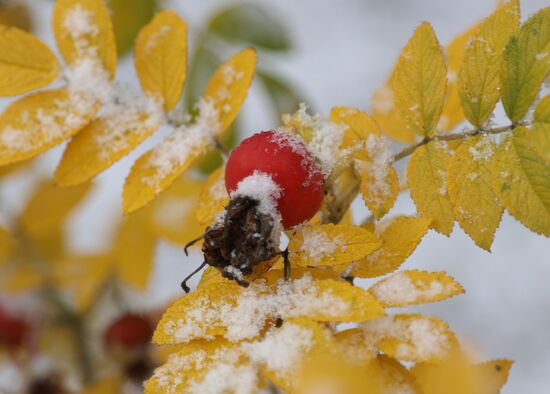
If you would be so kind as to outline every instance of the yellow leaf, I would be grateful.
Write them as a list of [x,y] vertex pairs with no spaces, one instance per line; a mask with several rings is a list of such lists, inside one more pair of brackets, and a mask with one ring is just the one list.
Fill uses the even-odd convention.
[[462,63],[465,49],[467,44],[477,32],[479,28],[479,24],[475,24],[463,33],[455,38],[446,46],[445,51],[447,59],[447,69],[448,67],[447,77],[448,81],[446,98],[441,117],[437,127],[441,130],[446,131],[451,130],[465,119],[458,92],[457,83],[457,74]]
[[48,182],[41,182],[36,188],[29,200],[20,217],[21,230],[41,255],[40,257],[48,259],[57,256],[60,252],[62,248],[62,226],[71,212],[86,196],[90,189],[90,184],[84,184],[76,187],[64,188],[59,188]]
[[502,100],[506,113],[511,120],[516,122],[522,119],[534,101],[541,85],[550,72],[550,7],[546,7],[533,15],[522,25],[518,33],[514,34],[509,41],[504,52],[504,59],[501,73],[502,87]]
[[79,111],[84,108],[64,89],[43,91],[29,95],[11,104],[0,117],[0,166],[9,164],[30,158],[64,141],[76,133],[88,123],[95,113],[97,106],[93,105],[86,107],[84,112]]
[[431,316],[412,314],[399,314],[368,321],[361,325],[366,337],[373,341],[379,349],[389,356],[402,361],[423,362],[432,362],[444,358],[452,351],[457,348],[458,343],[454,335],[450,330],[447,324]]
[[0,227],[0,266],[6,263],[12,255],[15,245],[15,241],[9,233],[4,228]]
[[374,137],[370,137],[367,142],[367,150],[359,152],[356,156],[355,164],[355,168],[360,177],[360,189],[363,200],[375,218],[380,218],[386,214],[393,206],[399,193],[399,182],[398,175],[392,164],[393,158],[391,151],[384,140]]
[[[236,306],[237,298],[243,289],[232,281],[226,281],[207,285],[185,295],[173,303],[165,312],[154,333],[153,342],[158,345],[185,343],[195,339],[205,338],[222,335],[227,331],[223,321],[223,316],[219,312],[219,307],[230,308]],[[212,311],[201,315],[202,311]]]
[[345,130],[340,149],[351,148],[365,141],[372,135],[377,137],[380,136],[380,129],[375,120],[366,113],[355,108],[345,107],[334,107],[331,111],[330,118],[331,122],[348,126]]
[[454,221],[453,209],[447,192],[446,183],[446,171],[451,155],[444,143],[435,141],[419,147],[415,150],[408,164],[407,173],[407,179],[411,195],[418,211],[422,216],[432,219],[431,227],[443,234],[448,235],[452,232]]
[[537,233],[550,237],[550,162],[548,158],[550,153],[550,124],[535,123],[531,129],[519,127],[499,145],[493,160],[493,184],[494,190],[503,206],[518,220],[531,230]]
[[67,63],[72,66],[85,59],[93,58],[98,60],[113,78],[116,72],[117,55],[114,34],[108,10],[103,0],[57,0],[54,8],[52,25],[59,51]]
[[489,250],[493,241],[495,232],[499,225],[503,210],[493,190],[491,176],[492,156],[496,147],[494,142],[488,137],[472,137],[458,148],[449,163],[447,174],[447,188],[450,199],[453,204],[455,217],[460,225],[479,247]]
[[509,371],[512,363],[507,360],[495,360],[480,364],[472,364],[463,354],[454,354],[439,362],[435,363],[419,363],[412,367],[411,371],[419,385],[421,386],[423,394],[438,394],[442,393],[455,394],[498,394],[508,378]]
[[380,126],[383,133],[400,142],[407,144],[413,143],[416,137],[415,133],[412,129],[407,127],[401,116],[399,109],[397,106],[394,92],[389,81],[388,81],[375,91],[371,99],[372,113],[374,118]]
[[378,356],[378,351],[374,345],[366,338],[363,330],[359,328],[350,328],[336,333],[334,337],[335,341],[336,349],[338,353],[346,355],[351,362],[357,365],[367,366]]
[[32,35],[24,31],[14,27],[0,26],[0,96],[13,96],[29,92],[43,87],[51,83],[57,79],[59,71],[59,65],[55,56],[47,46],[41,41]]
[[464,57],[458,76],[458,87],[464,113],[467,119],[476,127],[481,127],[491,115],[500,97],[500,72],[503,56],[503,51],[511,36],[517,29],[519,25],[519,3],[515,0],[501,6],[480,24],[478,33],[473,38],[466,49]]
[[0,24],[4,25],[13,26],[17,27],[25,31],[30,31],[33,29],[34,25],[30,14],[29,5],[25,3],[21,3],[17,1],[13,2],[4,2],[0,4]]
[[550,124],[550,95],[546,95],[540,102],[537,106],[535,111],[534,118],[535,122],[548,123]]
[[209,141],[207,136],[193,135],[191,130],[177,130],[153,149],[141,156],[134,164],[125,182],[123,193],[123,209],[124,213],[130,213],[142,207],[155,198],[166,189],[190,166],[194,159],[207,152],[209,147]]
[[225,208],[229,202],[229,196],[225,187],[225,165],[212,173],[209,177],[200,195],[199,203],[196,214],[199,223],[203,225],[209,225],[213,223],[217,215],[224,211]]
[[160,125],[160,119],[151,113],[140,112],[133,109],[122,109],[119,113],[114,113],[107,117],[101,117],[94,120],[83,129],[69,142],[54,176],[56,183],[61,186],[69,186],[88,181],[126,155],[158,129]]
[[219,67],[208,83],[203,98],[207,101],[211,101],[214,105],[219,115],[220,133],[227,129],[236,117],[245,99],[254,76],[257,59],[255,49],[247,48],[236,54]]
[[156,15],[152,21],[141,30],[136,40],[135,55],[135,65],[143,90],[148,94],[162,96],[165,111],[170,112],[179,101],[186,76],[187,64],[187,28],[185,22],[175,13],[171,11],[162,11]]
[[383,243],[376,236],[361,227],[345,225],[326,224],[315,226],[305,226],[298,230],[291,239],[288,247],[290,253],[289,257],[292,264],[304,266],[327,266],[344,265],[358,259],[364,257],[380,247]]
[[397,216],[385,227],[380,231],[377,229],[376,233],[381,239],[383,243],[381,248],[365,258],[358,261],[354,264],[351,274],[353,276],[368,278],[380,276],[395,270],[410,256],[428,230],[430,222],[429,220],[421,217],[417,217]]
[[122,280],[140,290],[145,290],[149,282],[154,260],[156,244],[156,238],[151,229],[150,209],[145,209],[141,211],[125,217],[120,225],[115,241],[112,252],[117,271]]
[[205,230],[198,222],[195,214],[199,200],[199,194],[203,188],[204,182],[179,177],[166,192],[157,199],[152,206],[152,220],[153,232],[162,238],[166,240],[177,244],[184,245],[200,236]]
[[407,126],[416,133],[423,136],[433,135],[441,114],[446,90],[446,78],[447,72],[443,55],[440,45],[430,24],[425,21],[415,32],[402,53],[391,78],[391,84],[397,105]]
[[198,286],[197,284],[197,289],[217,283],[229,282],[230,280],[223,277],[218,269],[211,266],[207,266],[203,272],[200,280]]
[[92,384],[84,388],[82,392],[84,394],[119,394],[121,391],[123,386],[121,381],[116,377],[106,377],[100,379]]
[[213,381],[219,383],[215,386],[220,386],[220,376],[212,372],[223,370],[227,378],[221,384],[227,392],[239,392],[246,388],[249,393],[258,392],[256,372],[256,368],[252,367],[247,361],[246,357],[240,349],[222,340],[214,339],[215,340],[185,346],[178,352],[170,355],[166,364],[156,369],[153,375],[145,384],[145,394],[154,394],[200,392],[208,392],[207,386],[212,388]]
[[0,289],[8,293],[16,294],[21,293],[28,293],[39,289],[44,279],[42,273],[38,271],[36,266],[31,265],[27,262],[22,262],[18,261],[13,264],[8,265],[6,270],[3,270],[2,275],[0,278]]
[[31,160],[28,161],[16,163],[0,167],[0,177],[6,176],[10,176],[10,175],[19,171],[25,168],[29,164],[30,164]]
[[451,277],[444,272],[429,272],[417,270],[407,270],[398,272],[376,283],[369,290],[385,308],[390,307],[402,307],[410,305],[427,303],[440,301],[444,299],[449,298],[464,292],[462,286]]
[[378,387],[377,393],[384,394],[398,393],[419,394],[424,394],[414,377],[408,369],[398,361],[381,353],[370,363],[368,367],[370,374],[374,376],[375,383]]
[[59,259],[53,266],[53,270],[54,278],[58,286],[67,291],[74,300],[77,310],[81,312],[89,310],[97,294],[107,277],[111,268],[111,257],[106,255],[76,255],[74,256],[65,256]]
[[[290,279],[300,279],[307,275],[308,275],[315,279],[325,279],[342,280],[342,279],[339,273],[330,267],[307,267],[293,266],[291,269]],[[262,275],[261,278],[266,280],[268,284],[275,284],[284,277],[283,260],[282,258],[275,263],[272,269]]]

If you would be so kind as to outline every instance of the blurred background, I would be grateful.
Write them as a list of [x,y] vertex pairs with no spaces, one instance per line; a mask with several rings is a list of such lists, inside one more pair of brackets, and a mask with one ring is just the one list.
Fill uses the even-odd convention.
[[[390,0],[297,1],[277,0],[260,0],[248,3],[225,0],[110,0],[121,57],[117,79],[138,89],[132,58],[128,53],[138,28],[150,19],[156,7],[174,9],[187,21],[190,31],[190,66],[183,105],[189,107],[202,90],[208,77],[220,62],[242,47],[253,46],[259,50],[259,72],[233,131],[224,142],[230,144],[258,131],[278,127],[280,113],[293,111],[302,100],[326,118],[333,106],[350,106],[368,110],[372,94],[387,78],[400,51],[420,21],[430,21],[443,45],[493,11],[496,4],[494,0]],[[504,393],[547,394],[550,384],[550,241],[532,233],[505,213],[490,254],[478,248],[457,225],[450,239],[430,231],[404,267],[446,271],[463,284],[466,294],[439,304],[410,308],[415,311],[435,315],[446,321],[481,358],[509,358],[516,361]],[[122,183],[133,161],[165,136],[166,130],[160,130],[131,154],[95,179],[91,188],[67,215],[62,225],[64,248],[72,254],[100,254],[109,250],[119,229]],[[166,302],[181,293],[180,281],[201,262],[198,250],[186,258],[181,247],[181,234],[164,236],[155,244],[153,270],[144,292],[123,288],[132,295],[124,298],[128,310],[158,311],[163,309]],[[50,179],[63,150],[60,146],[37,158],[27,165],[0,178],[0,224],[7,226],[10,220],[26,210],[40,179]],[[0,0],[0,21],[29,29],[55,49],[50,23],[53,1],[43,0]],[[550,3],[544,0],[522,0],[522,19]],[[399,199],[392,213],[415,213],[414,205],[405,193]],[[0,295],[0,301],[32,310],[32,302],[7,293]],[[216,167],[216,157],[208,157],[197,168],[198,179]],[[358,200],[353,206],[354,219],[361,220],[369,214]],[[497,125],[507,124],[500,107],[495,120]],[[1,99],[1,108],[5,107],[11,100]],[[188,237],[201,229],[189,229]],[[190,214],[179,210],[179,218]]]

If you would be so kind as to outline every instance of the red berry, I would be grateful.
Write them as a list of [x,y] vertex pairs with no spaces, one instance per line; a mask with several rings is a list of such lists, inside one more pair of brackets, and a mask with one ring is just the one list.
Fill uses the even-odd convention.
[[29,330],[29,327],[26,321],[0,308],[0,343],[9,348],[18,348],[23,346],[26,342]]
[[227,190],[230,194],[237,189],[240,181],[256,172],[264,173],[270,176],[281,190],[281,195],[276,201],[277,208],[281,216],[284,228],[289,228],[312,218],[320,208],[324,194],[324,178],[320,168],[302,140],[291,136],[287,133],[276,131],[265,131],[256,134],[244,140],[233,150],[226,165],[225,180]]
[[141,316],[134,314],[127,314],[112,323],[106,332],[104,338],[106,346],[121,346],[127,348],[132,348],[147,345],[151,340],[153,329],[148,320]]

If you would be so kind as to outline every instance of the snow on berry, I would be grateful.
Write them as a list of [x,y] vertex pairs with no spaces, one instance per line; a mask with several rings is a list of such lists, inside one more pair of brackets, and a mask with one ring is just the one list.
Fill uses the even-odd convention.
[[[316,163],[313,156],[308,150],[303,140],[280,131],[265,131],[256,134],[242,142],[232,153],[227,163],[225,176],[226,188],[231,195],[239,188],[239,183],[244,179],[252,175],[261,173],[269,176],[280,189],[279,195],[275,196],[276,205],[282,219],[283,226],[288,229],[313,217],[320,207],[323,199],[323,175],[321,169]],[[252,191],[248,188],[253,197],[258,197],[258,191]]]

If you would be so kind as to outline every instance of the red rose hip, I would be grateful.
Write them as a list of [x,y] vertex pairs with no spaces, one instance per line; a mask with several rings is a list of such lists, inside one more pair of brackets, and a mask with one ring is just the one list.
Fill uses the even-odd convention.
[[113,322],[106,331],[104,336],[105,346],[119,346],[127,348],[132,348],[147,345],[151,339],[153,330],[151,325],[148,320],[141,316],[134,314],[126,314]]
[[29,331],[29,327],[26,321],[0,308],[0,344],[2,344],[9,348],[20,348],[25,344]]
[[241,181],[247,177],[257,173],[269,175],[276,185],[280,188],[280,192],[276,199],[276,207],[280,214],[284,228],[289,228],[312,218],[320,208],[324,194],[324,178],[320,168],[302,140],[280,131],[263,131],[244,140],[232,151],[226,166],[225,176],[226,188],[229,193],[236,191]]

